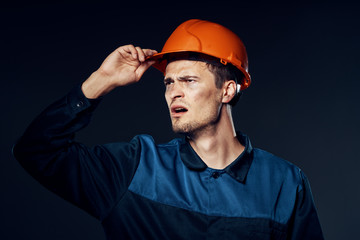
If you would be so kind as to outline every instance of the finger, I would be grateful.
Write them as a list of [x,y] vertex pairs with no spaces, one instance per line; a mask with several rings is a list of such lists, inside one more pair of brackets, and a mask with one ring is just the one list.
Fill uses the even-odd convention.
[[149,56],[155,55],[153,54],[159,53],[155,50],[151,49],[143,49],[143,52],[146,54],[144,55],[148,57]]
[[138,59],[140,62],[144,62],[145,60],[145,54],[142,48],[138,47],[134,48],[136,49],[138,57]]
[[131,45],[126,45],[119,48],[119,52],[122,53],[126,53],[124,54],[128,55],[130,54],[133,59],[137,59],[138,57],[137,51],[135,47],[134,46],[130,44]]
[[145,61],[147,62],[143,62],[139,67],[137,71],[138,77],[140,79],[147,69],[157,61]]

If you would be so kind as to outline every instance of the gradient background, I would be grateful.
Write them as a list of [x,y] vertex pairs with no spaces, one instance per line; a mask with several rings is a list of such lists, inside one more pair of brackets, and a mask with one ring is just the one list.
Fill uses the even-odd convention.
[[[184,3],[170,3],[166,6],[136,1],[114,5],[76,3],[29,4],[20,6],[10,5],[0,8],[1,88],[0,100],[3,111],[1,118],[0,171],[0,239],[104,239],[103,231],[99,222],[81,210],[48,191],[27,174],[11,155],[11,147],[35,116],[50,103],[64,95],[74,86],[85,79],[96,70],[106,56],[119,46],[130,43],[160,51],[168,36],[180,23],[191,18],[198,18],[217,22],[231,29],[241,37],[247,47],[251,74],[253,82],[233,111],[235,128],[248,134],[254,146],[267,150],[296,164],[306,173],[310,181],[315,202],[326,239],[354,239],[359,236],[360,196],[359,178],[360,156],[359,152],[360,114],[359,108],[360,24],[359,10],[356,5],[334,4],[258,4],[234,5],[232,1],[209,2],[205,5]],[[128,141],[136,134],[145,133],[153,135],[157,142],[165,142],[176,136],[171,132],[170,121],[163,94],[162,74],[153,68],[146,72],[141,83],[112,91],[97,109],[90,125],[76,136],[78,140],[91,145],[121,140]]]

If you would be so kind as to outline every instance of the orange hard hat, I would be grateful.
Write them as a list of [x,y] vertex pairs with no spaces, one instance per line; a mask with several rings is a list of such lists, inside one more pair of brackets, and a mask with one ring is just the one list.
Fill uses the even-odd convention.
[[251,81],[250,75],[248,71],[248,58],[244,44],[238,36],[230,30],[219,24],[207,21],[196,19],[191,19],[179,25],[167,40],[161,52],[149,57],[153,60],[157,60],[153,66],[162,72],[165,73],[167,62],[164,56],[171,53],[194,52],[205,54],[217,58],[224,65],[230,63],[240,70],[244,74],[244,78],[240,80],[241,90],[245,89],[250,85]]

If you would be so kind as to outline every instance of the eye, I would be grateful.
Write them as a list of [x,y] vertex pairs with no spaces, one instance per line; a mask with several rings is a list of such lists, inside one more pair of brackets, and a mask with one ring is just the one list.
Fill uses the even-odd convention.
[[196,76],[190,75],[184,75],[186,76],[182,76],[178,78],[180,82],[182,82],[184,84],[192,84],[196,82],[198,81],[196,80],[200,79]]
[[192,84],[196,82],[197,80],[198,79],[191,78],[187,78],[182,81],[189,84]]
[[164,85],[167,86],[173,83],[174,81],[171,79],[168,78],[164,80]]

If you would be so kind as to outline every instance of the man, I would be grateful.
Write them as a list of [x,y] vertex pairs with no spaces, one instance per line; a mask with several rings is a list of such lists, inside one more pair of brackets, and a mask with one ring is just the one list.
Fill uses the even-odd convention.
[[[236,35],[221,25],[202,20],[189,20],[179,26],[168,39],[161,53],[128,45],[120,47],[108,56],[99,68],[80,86],[74,89],[66,96],[48,107],[29,127],[14,148],[14,154],[25,169],[50,190],[80,207],[101,221],[108,239],[216,239],[220,238],[227,239],[323,239],[320,226],[306,177],[297,167],[269,153],[252,147],[247,136],[234,130],[230,107],[235,104],[242,90],[250,85],[245,47]],[[169,109],[173,130],[184,135],[183,139],[175,139],[165,144],[155,144],[151,136],[139,135],[128,143],[112,143],[89,148],[73,140],[75,132],[86,126],[100,99],[115,88],[138,82],[145,71],[152,65],[164,72],[165,96]]]

